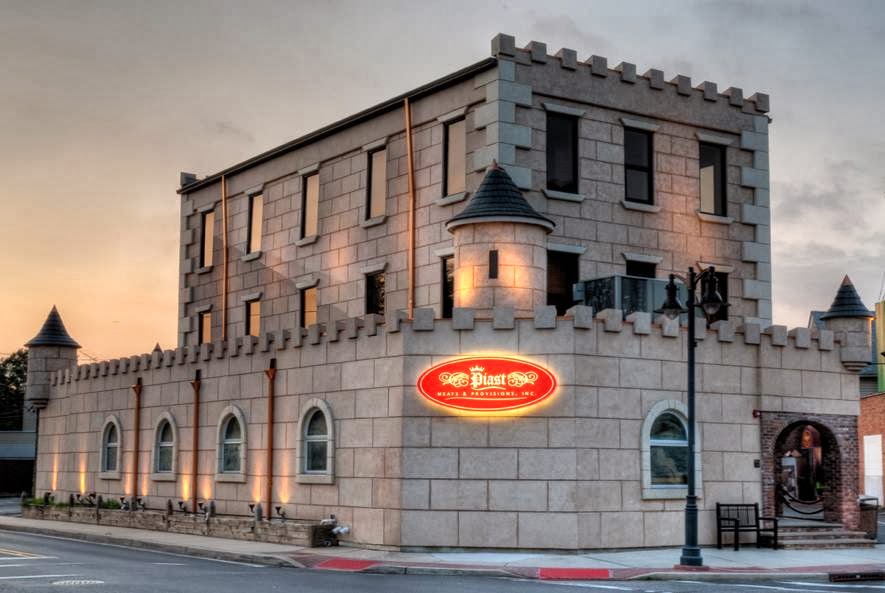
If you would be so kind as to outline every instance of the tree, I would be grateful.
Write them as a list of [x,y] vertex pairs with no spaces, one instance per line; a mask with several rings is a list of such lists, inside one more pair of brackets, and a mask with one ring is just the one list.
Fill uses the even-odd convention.
[[21,349],[0,360],[0,431],[22,431],[23,419],[25,390],[27,374],[27,353],[25,349]]

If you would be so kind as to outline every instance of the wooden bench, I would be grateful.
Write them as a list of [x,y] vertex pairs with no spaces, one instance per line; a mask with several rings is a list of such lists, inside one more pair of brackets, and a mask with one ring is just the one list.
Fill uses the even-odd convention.
[[[716,503],[717,536],[717,548],[722,549],[722,532],[729,532],[733,534],[734,550],[739,550],[740,545],[739,536],[740,532],[756,532],[756,546],[770,544],[773,549],[777,549],[778,535],[778,520],[774,517],[760,516],[758,503],[746,504]],[[763,523],[771,523],[769,527],[763,526]]]

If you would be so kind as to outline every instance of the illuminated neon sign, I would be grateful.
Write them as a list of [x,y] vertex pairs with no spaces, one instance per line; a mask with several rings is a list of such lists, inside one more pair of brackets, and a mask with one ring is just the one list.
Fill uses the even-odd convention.
[[555,376],[543,367],[527,361],[503,357],[468,357],[449,361],[430,368],[419,377],[417,384],[418,391],[426,398],[436,403],[449,408],[479,412],[493,412],[517,409],[537,404],[547,398],[555,391],[557,385]]

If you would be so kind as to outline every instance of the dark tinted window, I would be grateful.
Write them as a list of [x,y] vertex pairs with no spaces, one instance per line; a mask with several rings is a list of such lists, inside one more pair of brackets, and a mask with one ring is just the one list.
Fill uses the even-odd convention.
[[700,180],[700,208],[702,212],[723,216],[727,215],[726,181],[725,168],[725,146],[701,143],[699,152]]
[[547,188],[552,190],[571,193],[578,193],[578,122],[577,118],[557,113],[547,112],[546,152],[547,166]]
[[383,271],[366,275],[366,314],[373,314],[384,315],[385,295],[385,282]]
[[554,251],[547,251],[548,270],[547,281],[547,305],[555,305],[557,309],[557,315],[564,315],[567,309],[571,308],[574,304],[573,295],[573,284],[577,283],[579,278],[579,254]]
[[624,132],[625,152],[625,198],[628,200],[647,203],[653,203],[653,169],[652,134],[645,131],[625,128]]
[[442,318],[452,318],[454,302],[454,256],[446,256],[442,258]]
[[626,264],[626,275],[630,276],[646,278],[656,278],[656,264],[652,263],[634,261],[628,260]]

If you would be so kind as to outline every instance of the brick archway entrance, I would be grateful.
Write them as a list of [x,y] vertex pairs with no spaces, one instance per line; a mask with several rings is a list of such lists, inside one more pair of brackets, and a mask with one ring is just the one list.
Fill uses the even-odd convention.
[[[822,486],[823,520],[841,523],[848,529],[858,528],[859,510],[857,499],[857,480],[858,454],[856,417],[836,415],[810,415],[782,412],[762,412],[762,485],[763,507],[767,515],[781,514],[781,503],[777,493],[784,469],[781,462],[785,455],[807,454],[810,463],[818,465],[812,470],[806,468],[805,482],[801,485],[803,497],[814,491],[816,481]],[[813,441],[803,443],[803,437]]]

